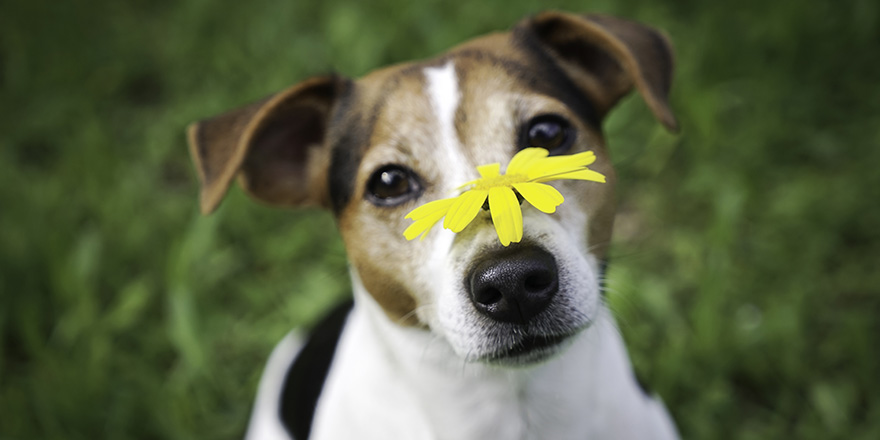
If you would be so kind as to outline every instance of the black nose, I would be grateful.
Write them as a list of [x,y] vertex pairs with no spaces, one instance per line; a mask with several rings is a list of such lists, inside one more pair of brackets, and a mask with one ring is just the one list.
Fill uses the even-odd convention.
[[558,274],[555,258],[550,254],[536,246],[519,247],[478,264],[468,277],[471,300],[478,311],[491,318],[498,321],[524,324],[545,309],[558,290]]

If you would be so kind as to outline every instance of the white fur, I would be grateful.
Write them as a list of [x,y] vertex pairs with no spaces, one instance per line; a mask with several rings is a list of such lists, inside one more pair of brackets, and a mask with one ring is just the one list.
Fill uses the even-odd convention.
[[427,68],[423,70],[428,83],[428,92],[429,98],[439,123],[441,146],[451,147],[459,144],[454,124],[455,114],[459,106],[460,94],[454,62],[449,61],[441,68]]
[[289,368],[303,346],[302,338],[294,331],[289,333],[277,344],[270,356],[261,378],[253,411],[245,438],[247,440],[290,440],[289,435],[279,419],[280,400],[285,378]]
[[448,343],[425,330],[400,327],[389,320],[353,273],[356,306],[345,329],[316,413],[312,438],[319,440],[352,439],[448,439],[452,440],[487,439],[676,439],[677,434],[662,404],[644,395],[633,378],[624,346],[615,325],[606,308],[602,306],[592,327],[578,336],[571,347],[558,357],[528,368],[503,368],[480,363],[467,363],[457,356]]

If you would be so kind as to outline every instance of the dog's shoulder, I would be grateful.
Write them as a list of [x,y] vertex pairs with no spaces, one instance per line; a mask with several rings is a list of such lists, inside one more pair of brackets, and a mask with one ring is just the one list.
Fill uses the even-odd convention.
[[257,439],[268,440],[307,439],[311,431],[313,416],[332,362],[340,336],[353,305],[353,301],[349,300],[336,307],[311,329],[305,341],[293,332],[286,337],[276,346],[268,362],[261,379],[255,406],[246,437],[247,440]]
[[281,394],[279,411],[283,423],[295,439],[307,439],[311,428],[314,412],[332,362],[338,341],[353,303],[349,300],[338,306],[313,328],[309,338],[287,372]]

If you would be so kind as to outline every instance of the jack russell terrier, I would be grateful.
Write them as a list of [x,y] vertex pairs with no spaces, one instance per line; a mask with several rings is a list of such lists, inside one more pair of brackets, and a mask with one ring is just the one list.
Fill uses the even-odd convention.
[[[262,379],[247,437],[254,440],[287,439],[676,439],[677,431],[662,402],[642,391],[633,374],[622,339],[603,298],[602,279],[613,225],[615,173],[602,135],[601,120],[634,87],[660,122],[673,131],[678,126],[667,101],[673,70],[672,47],[663,35],[645,25],[607,16],[545,12],[519,22],[511,31],[473,39],[431,60],[390,66],[355,80],[333,75],[311,78],[258,102],[189,126],[189,143],[201,182],[201,211],[207,215],[217,207],[235,176],[250,196],[276,206],[320,206],[333,211],[349,257],[354,299],[317,325],[304,343],[292,333],[275,348]],[[475,165],[507,161],[525,147],[542,147],[554,155],[593,150],[597,158],[591,167],[607,177],[607,183],[552,182],[567,202],[549,216],[526,203],[522,204],[523,233],[521,242],[500,246],[490,215],[483,211],[459,234],[436,226],[422,241],[407,241],[402,234],[410,222],[404,215],[418,205],[449,196],[461,183],[476,178]]]

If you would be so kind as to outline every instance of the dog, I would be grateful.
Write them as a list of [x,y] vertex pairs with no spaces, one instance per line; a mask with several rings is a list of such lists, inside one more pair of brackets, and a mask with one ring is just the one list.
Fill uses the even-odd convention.
[[[603,15],[579,15],[550,11],[526,18],[508,31],[472,39],[431,60],[388,66],[355,81],[338,75],[313,77],[258,102],[191,125],[188,131],[191,152],[201,181],[200,208],[206,215],[217,208],[234,177],[253,198],[279,207],[319,206],[333,212],[349,257],[354,301],[337,309],[313,329],[308,341],[289,334],[273,352],[262,377],[247,439],[678,439],[676,427],[661,401],[641,389],[634,376],[622,339],[603,298],[602,285],[615,209],[613,192],[615,175],[601,129],[602,120],[621,98],[636,88],[656,118],[671,131],[678,125],[667,101],[674,67],[671,45],[660,32],[639,23]],[[475,165],[508,162],[519,149],[538,146],[554,155],[593,150],[598,158],[591,168],[607,176],[607,183],[553,181],[567,201],[551,216],[523,203],[523,241],[501,247],[488,212],[483,212],[458,235],[436,225],[422,241],[405,241],[406,213],[421,204],[451,195],[461,183],[476,179]]]

